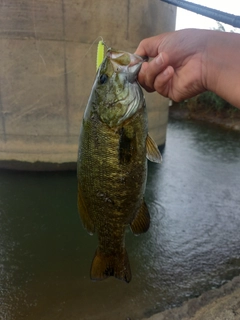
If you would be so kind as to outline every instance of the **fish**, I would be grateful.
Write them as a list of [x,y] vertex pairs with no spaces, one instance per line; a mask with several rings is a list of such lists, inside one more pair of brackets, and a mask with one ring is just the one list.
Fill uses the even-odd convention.
[[78,209],[84,228],[91,234],[98,233],[98,246],[91,264],[90,276],[91,280],[102,280],[111,276],[129,283],[132,277],[128,255],[125,246],[125,235],[128,225],[136,236],[149,230],[150,216],[144,197],[147,175],[147,159],[157,163],[161,163],[161,155],[155,142],[148,134],[147,113],[145,100],[143,92],[137,80],[137,76],[142,64],[146,60],[138,55],[109,48],[104,59],[97,72],[84,114],[80,130],[77,166],[78,192]]

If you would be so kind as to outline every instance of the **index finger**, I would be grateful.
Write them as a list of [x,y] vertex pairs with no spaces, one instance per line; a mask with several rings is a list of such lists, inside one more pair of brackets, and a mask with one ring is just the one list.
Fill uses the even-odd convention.
[[159,45],[161,41],[161,35],[159,36],[160,35],[148,38],[147,38],[143,40],[139,43],[138,47],[135,52],[135,54],[142,56],[155,57],[157,56],[159,52],[158,51]]

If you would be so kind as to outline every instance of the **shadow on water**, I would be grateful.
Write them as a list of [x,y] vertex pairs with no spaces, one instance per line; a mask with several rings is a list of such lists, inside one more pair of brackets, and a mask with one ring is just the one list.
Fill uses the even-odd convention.
[[76,202],[76,173],[28,173],[4,171],[0,173],[0,318],[4,320],[33,319],[38,320],[67,319],[71,320],[80,319],[94,320],[107,319],[123,320],[129,318],[138,319],[180,304],[186,299],[200,295],[204,291],[217,287],[240,273],[240,219],[239,210],[240,152],[239,133],[227,131],[204,124],[174,121],[169,123],[167,141],[162,165],[149,164],[149,171],[146,198],[151,214],[151,228],[146,234],[136,237],[127,231],[127,247],[132,268],[133,278],[129,285],[112,278],[101,282],[92,282],[89,278],[89,270],[97,242],[96,237],[88,235],[82,227],[77,211]]

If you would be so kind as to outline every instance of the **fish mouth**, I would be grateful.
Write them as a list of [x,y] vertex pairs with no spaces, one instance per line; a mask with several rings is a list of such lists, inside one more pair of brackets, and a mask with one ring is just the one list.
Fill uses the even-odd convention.
[[136,79],[141,67],[142,63],[145,61],[147,61],[147,57],[142,57],[137,55],[122,51],[117,51],[110,49],[109,49],[107,53],[107,56],[111,62],[113,66],[114,72],[119,73],[124,73],[127,77],[128,82],[133,83]]

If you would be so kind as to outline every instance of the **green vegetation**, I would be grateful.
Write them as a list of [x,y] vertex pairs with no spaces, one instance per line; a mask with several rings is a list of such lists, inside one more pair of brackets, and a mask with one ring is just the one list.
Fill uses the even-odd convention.
[[240,110],[230,104],[226,101],[214,93],[210,91],[206,91],[188,100],[181,103],[179,104],[182,106],[186,107],[192,112],[196,112],[197,110],[206,111],[210,111],[223,112],[229,114],[229,116],[231,116]]
[[218,110],[236,108],[232,106],[226,101],[214,93],[210,91],[206,91],[198,96],[197,99],[197,104],[201,105],[203,108],[204,106],[209,108]]

